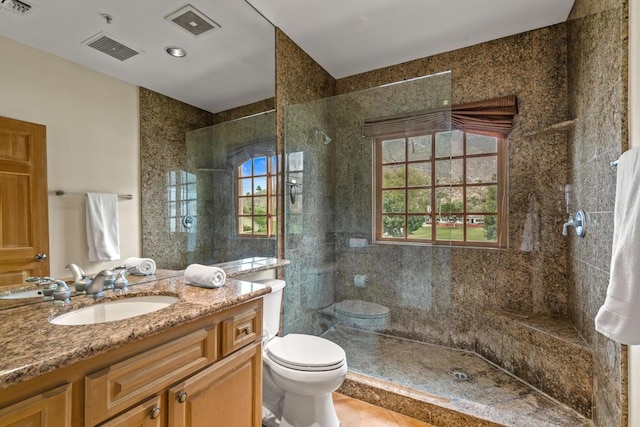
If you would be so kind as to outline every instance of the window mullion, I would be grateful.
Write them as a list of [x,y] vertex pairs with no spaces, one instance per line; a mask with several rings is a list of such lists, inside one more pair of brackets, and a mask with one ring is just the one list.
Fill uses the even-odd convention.
[[431,160],[431,197],[432,201],[431,206],[432,206],[430,215],[431,215],[432,234],[431,239],[432,243],[436,241],[437,226],[436,215],[437,210],[436,207],[436,164],[435,159],[436,151],[436,133],[432,131],[431,135],[432,151]]
[[463,202],[462,206],[463,236],[463,241],[467,243],[467,218],[466,214],[467,210],[467,157],[467,133],[463,131],[463,160],[462,183],[462,188]]
[[409,233],[408,206],[409,202],[408,197],[409,173],[409,167],[408,160],[409,148],[408,150],[409,141],[408,137],[405,137],[405,147],[404,167],[405,171],[404,194],[404,236],[405,240],[409,239]]

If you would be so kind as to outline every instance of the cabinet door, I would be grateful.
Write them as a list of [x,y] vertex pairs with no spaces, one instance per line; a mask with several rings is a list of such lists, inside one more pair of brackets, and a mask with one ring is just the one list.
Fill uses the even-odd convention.
[[163,413],[161,406],[161,398],[157,396],[131,409],[117,417],[99,426],[103,427],[160,427]]
[[85,379],[85,425],[89,426],[99,423],[156,394],[213,362],[217,356],[217,328],[213,326],[209,328],[203,328],[173,341],[142,353],[89,375]]
[[168,395],[168,404],[169,426],[174,427],[217,427],[261,427],[262,385],[262,370],[261,343],[259,342],[239,351],[171,388]]
[[46,427],[71,427],[71,384],[66,384],[8,407],[0,410],[0,427],[35,427],[39,426]]

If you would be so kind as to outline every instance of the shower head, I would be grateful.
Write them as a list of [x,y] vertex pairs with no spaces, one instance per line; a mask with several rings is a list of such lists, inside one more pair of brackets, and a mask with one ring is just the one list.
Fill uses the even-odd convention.
[[315,128],[315,135],[319,135],[323,137],[323,141],[325,145],[329,144],[332,140],[326,133],[321,130],[317,128]]

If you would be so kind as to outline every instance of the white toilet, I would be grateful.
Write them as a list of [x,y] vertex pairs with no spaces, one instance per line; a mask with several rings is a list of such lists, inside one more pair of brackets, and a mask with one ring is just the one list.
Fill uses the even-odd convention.
[[265,426],[296,427],[338,427],[340,424],[333,405],[332,392],[338,389],[345,379],[347,371],[346,354],[341,347],[326,339],[310,335],[290,334],[283,337],[276,337],[279,330],[281,303],[285,281],[274,279],[256,281],[271,287],[272,292],[264,297],[263,313],[264,319],[263,376],[263,422]]

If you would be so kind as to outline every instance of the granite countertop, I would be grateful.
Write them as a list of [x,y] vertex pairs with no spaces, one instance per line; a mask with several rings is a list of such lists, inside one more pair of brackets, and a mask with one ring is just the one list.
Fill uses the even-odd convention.
[[[225,286],[215,289],[208,289],[188,285],[180,271],[158,270],[152,279],[148,276],[141,277],[127,276],[130,282],[129,291],[124,295],[117,295],[112,291],[105,292],[105,297],[97,301],[80,296],[73,298],[71,304],[60,306],[47,302],[26,305],[0,311],[0,390],[5,388],[113,349],[127,343],[148,337],[167,329],[232,307],[270,292],[267,286],[237,279],[243,275],[284,266],[288,264],[286,260],[271,258],[250,258],[216,265],[228,272]],[[155,312],[123,320],[92,325],[74,326],[52,325],[49,320],[63,313],[85,306],[116,299],[147,295],[167,295],[179,297],[179,302]]]

